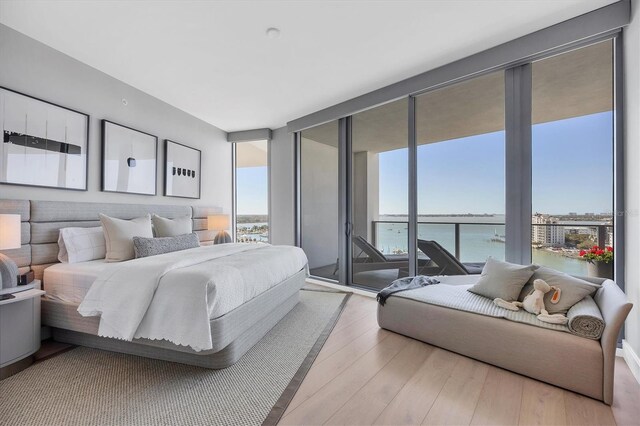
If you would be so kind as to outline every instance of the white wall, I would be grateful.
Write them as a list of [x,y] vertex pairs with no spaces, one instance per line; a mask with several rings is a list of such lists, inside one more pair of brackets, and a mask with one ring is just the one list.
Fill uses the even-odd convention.
[[[0,185],[0,198],[9,199],[60,200],[69,201],[125,203],[211,205],[219,206],[226,212],[231,212],[231,144],[227,143],[225,132],[105,74],[5,26],[0,25],[0,86],[30,95],[62,106],[90,114],[89,162],[88,191],[84,192],[55,189]],[[157,180],[157,196],[144,196],[101,192],[101,119],[105,119],[153,134],[159,138]],[[200,200],[166,197],[162,196],[164,185],[164,139],[170,139],[202,150],[202,194]],[[123,98],[128,99],[127,107],[122,102]]]
[[625,255],[626,272],[625,277],[626,293],[628,298],[634,305],[626,323],[626,332],[625,341],[629,344],[636,354],[640,355],[640,207],[640,61],[640,0],[632,0],[632,22],[624,31],[623,37],[624,45],[625,96],[624,100],[625,116],[625,200],[626,204]]
[[309,268],[315,268],[335,264],[338,254],[338,239],[339,235],[338,226],[338,148],[303,138],[301,142],[302,170],[302,245],[309,260]]
[[273,131],[269,154],[270,158],[270,218],[271,224],[270,235],[272,244],[295,245],[295,214],[294,195],[295,187],[294,150],[293,135],[287,132],[286,126]]

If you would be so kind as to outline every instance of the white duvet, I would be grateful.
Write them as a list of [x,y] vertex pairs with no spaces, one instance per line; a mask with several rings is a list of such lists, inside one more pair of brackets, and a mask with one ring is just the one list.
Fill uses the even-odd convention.
[[135,338],[163,339],[178,345],[188,346],[197,351],[212,349],[212,343],[209,321],[230,311],[305,268],[307,259],[303,251],[296,247],[259,244],[227,244],[202,247],[124,262],[116,267],[105,270],[98,276],[78,308],[78,312],[84,316],[101,316],[98,335],[130,341]]

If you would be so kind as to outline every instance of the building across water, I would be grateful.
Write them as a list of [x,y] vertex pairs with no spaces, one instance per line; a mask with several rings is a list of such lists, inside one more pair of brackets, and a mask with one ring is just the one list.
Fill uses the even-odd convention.
[[557,218],[547,214],[536,213],[532,217],[532,244],[543,246],[556,246],[565,244],[565,232],[563,226],[548,226],[558,224],[559,220]]

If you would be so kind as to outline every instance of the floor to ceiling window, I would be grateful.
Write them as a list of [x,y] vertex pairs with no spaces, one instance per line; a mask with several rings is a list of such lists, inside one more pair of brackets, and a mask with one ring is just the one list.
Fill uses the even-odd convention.
[[354,115],[352,119],[352,150],[351,157],[352,201],[352,283],[373,288],[384,288],[397,278],[408,275],[408,176],[407,99],[402,99]]
[[[418,272],[428,274],[475,272],[481,267],[488,257],[505,260],[505,163],[504,72],[500,71],[429,92],[416,97],[416,111],[418,250],[435,261],[426,268],[419,267]],[[462,265],[450,261],[452,256],[458,259]]]
[[613,246],[614,111],[613,86],[613,44],[610,40],[534,62],[532,66],[532,261],[573,274],[588,275],[588,263],[580,258],[580,251],[598,246],[603,250]]
[[236,220],[236,242],[269,242],[269,217],[268,150],[268,140],[260,140],[260,141],[242,142],[235,144],[235,171],[236,193],[236,206],[235,210]]
[[[622,202],[614,200],[616,114],[615,110],[615,38],[459,81],[365,110],[341,119],[304,130],[299,134],[300,152],[301,242],[309,258],[312,275],[379,290],[397,278],[416,273],[426,275],[479,274],[488,257],[524,263],[532,262],[577,275],[601,275],[580,254],[596,246],[605,252],[615,250],[615,221]],[[340,274],[341,267],[351,273]]]
[[339,177],[338,122],[334,121],[305,130],[301,133],[300,142],[300,216],[301,244],[309,260],[309,267],[312,275],[327,279],[338,280],[339,270],[338,260],[339,254],[339,222],[338,218],[339,188],[338,183]]

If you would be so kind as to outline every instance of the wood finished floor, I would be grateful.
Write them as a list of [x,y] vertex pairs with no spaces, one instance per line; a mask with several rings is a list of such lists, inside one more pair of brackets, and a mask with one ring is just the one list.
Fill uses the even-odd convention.
[[640,388],[622,358],[617,359],[614,403],[611,407],[592,399],[485,364],[378,328],[376,320],[376,303],[374,299],[353,294],[338,322],[281,420],[280,424],[335,424],[354,425],[358,424],[509,425],[636,425],[640,424]]

